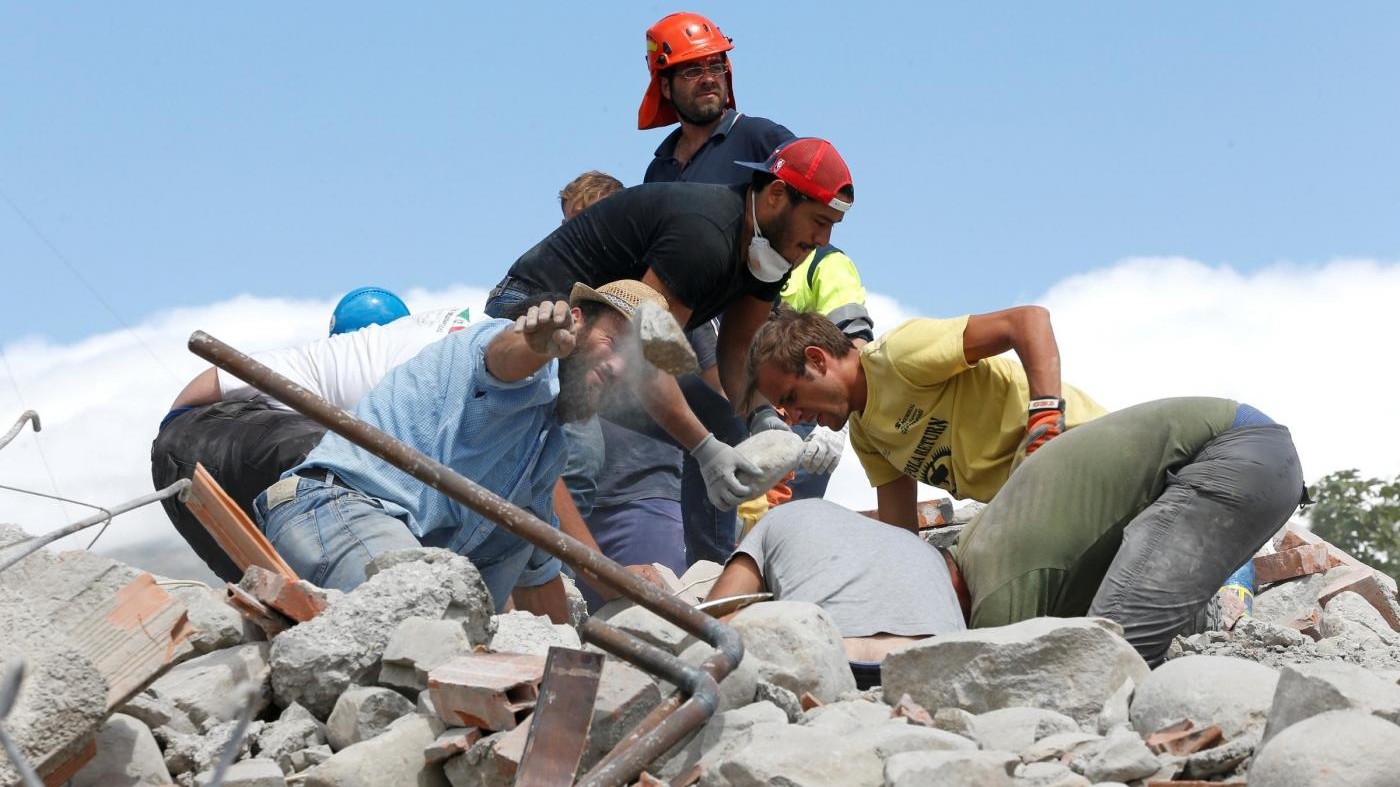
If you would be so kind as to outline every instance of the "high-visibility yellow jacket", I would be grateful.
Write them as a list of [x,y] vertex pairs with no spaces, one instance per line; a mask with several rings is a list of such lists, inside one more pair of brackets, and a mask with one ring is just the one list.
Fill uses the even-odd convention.
[[835,246],[827,245],[816,249],[792,270],[781,294],[781,302],[800,312],[820,312],[828,317],[850,337],[873,341],[873,323],[865,306],[866,296],[859,274],[852,260]]

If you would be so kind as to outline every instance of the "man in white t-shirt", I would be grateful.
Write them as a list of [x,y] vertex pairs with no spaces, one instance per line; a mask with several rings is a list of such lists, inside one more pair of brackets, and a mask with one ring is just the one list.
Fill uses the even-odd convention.
[[[192,475],[196,463],[201,463],[251,519],[253,499],[290,468],[300,463],[326,432],[323,427],[232,376],[211,367],[192,380],[175,399],[152,446],[152,473],[156,489]],[[386,325],[374,324],[296,347],[253,353],[252,357],[337,406],[350,411],[392,369],[418,354],[426,346],[470,324],[470,310],[453,308],[431,311],[400,318]],[[162,503],[174,526],[211,570],[223,580],[237,582],[242,574],[186,507],[169,498]]]

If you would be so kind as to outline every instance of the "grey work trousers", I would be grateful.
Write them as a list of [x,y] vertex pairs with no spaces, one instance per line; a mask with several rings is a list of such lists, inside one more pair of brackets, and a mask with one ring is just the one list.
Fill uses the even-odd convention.
[[1160,664],[1175,634],[1210,600],[1226,578],[1282,527],[1299,503],[1303,482],[1300,464],[1288,430],[1280,424],[1233,428],[1210,441],[1185,465],[1169,476],[1163,493],[1129,522],[1124,531],[1122,543],[1089,607],[1088,615],[1108,618],[1122,625],[1126,638],[1152,667]]

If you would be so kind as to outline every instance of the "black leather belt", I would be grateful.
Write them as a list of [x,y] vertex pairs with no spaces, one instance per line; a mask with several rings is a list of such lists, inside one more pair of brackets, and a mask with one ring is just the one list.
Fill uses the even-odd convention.
[[352,488],[344,480],[337,476],[332,471],[327,468],[321,467],[314,467],[298,470],[295,474],[306,479],[323,483],[329,480],[334,485],[349,489]]

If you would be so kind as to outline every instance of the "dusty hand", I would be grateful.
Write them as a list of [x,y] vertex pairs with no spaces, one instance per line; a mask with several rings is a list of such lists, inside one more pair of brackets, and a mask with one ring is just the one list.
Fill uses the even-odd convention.
[[527,346],[534,352],[554,358],[564,358],[573,351],[578,327],[574,321],[572,311],[568,303],[564,301],[543,301],[538,305],[530,307],[527,313],[517,319],[513,330],[524,335]]
[[831,473],[840,461],[845,443],[844,431],[835,431],[818,425],[805,440],[800,466],[803,470],[816,475],[826,475]]
[[740,472],[752,478],[760,474],[759,468],[732,447],[718,440],[710,433],[690,453],[697,461],[706,486],[708,498],[717,509],[729,511],[756,494],[756,490],[739,479]]

